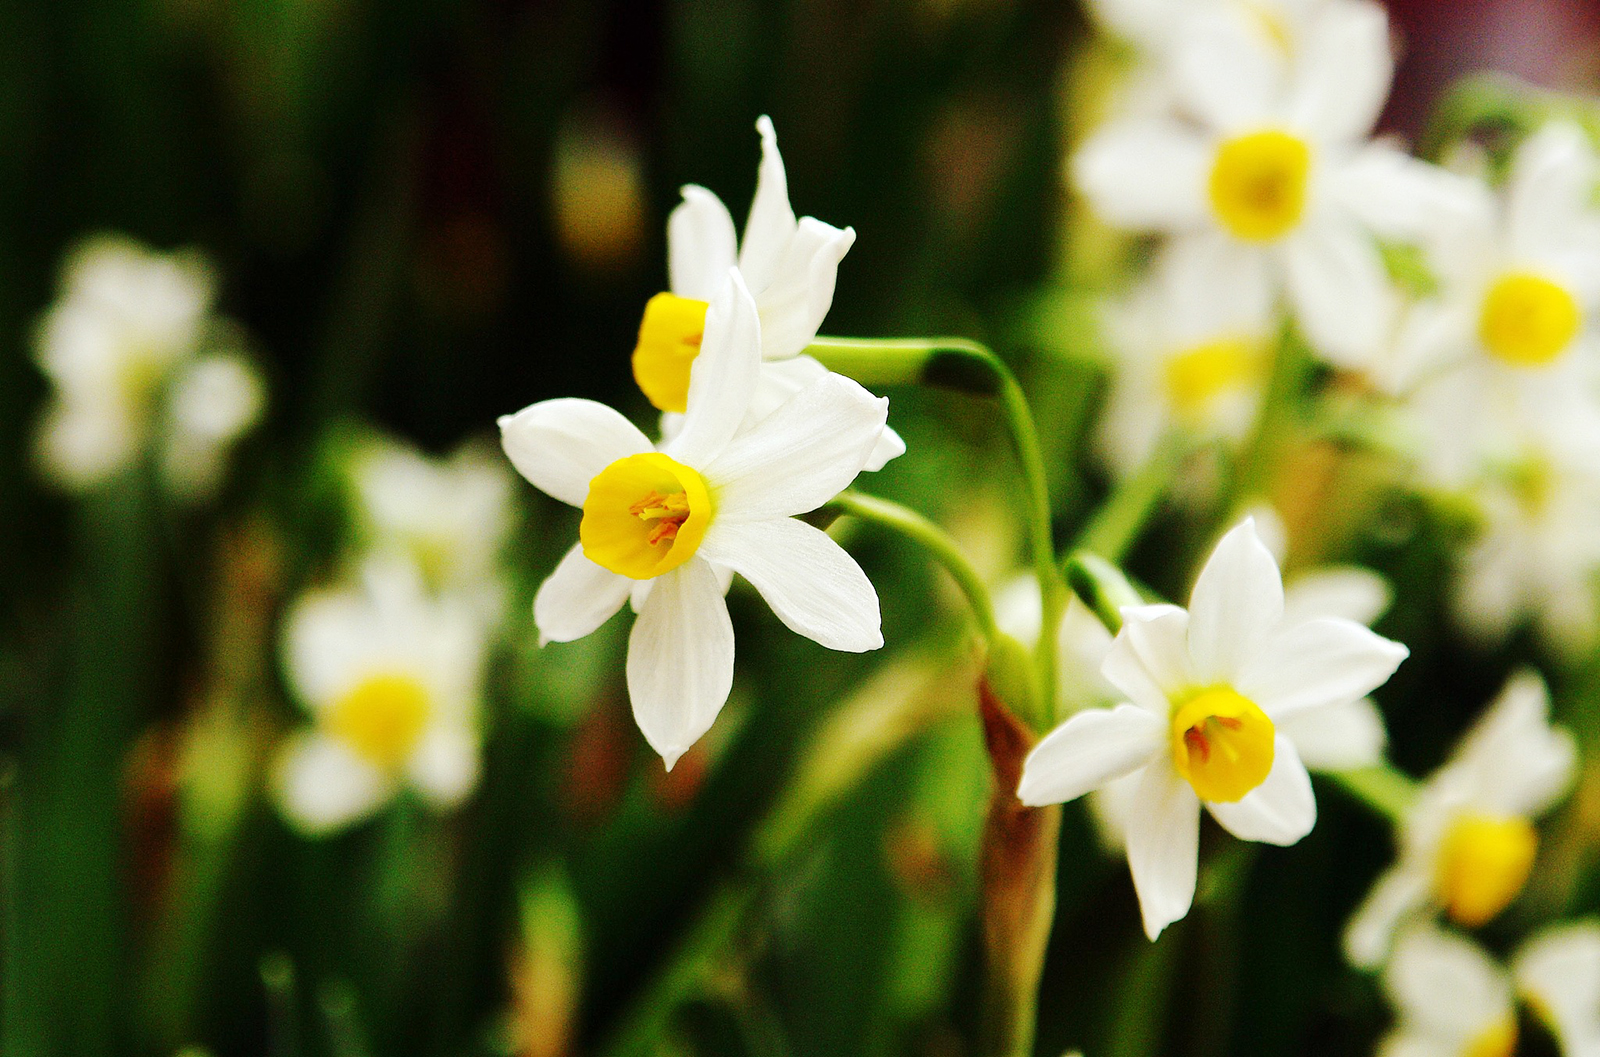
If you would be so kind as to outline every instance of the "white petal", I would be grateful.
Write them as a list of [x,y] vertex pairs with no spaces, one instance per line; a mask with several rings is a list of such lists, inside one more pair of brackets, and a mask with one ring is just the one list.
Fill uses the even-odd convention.
[[1549,695],[1542,678],[1531,669],[1515,672],[1490,708],[1465,736],[1448,766],[1453,770],[1470,772],[1474,799],[1492,810],[1531,817],[1541,813],[1563,796],[1571,784],[1577,758],[1571,733],[1549,724]]
[[880,648],[883,643],[878,599],[874,587],[854,559],[820,529],[784,516],[773,520],[746,522],[713,521],[700,549],[707,560],[727,567],[748,579],[786,626],[828,648],[852,653]]
[[440,723],[425,732],[407,764],[407,774],[413,786],[434,806],[441,809],[452,807],[460,803],[476,784],[479,773],[478,741],[471,728],[461,723]]
[[370,611],[357,593],[349,591],[314,590],[301,595],[290,607],[282,625],[283,651],[287,680],[296,698],[314,712],[333,703],[359,680],[375,650]]
[[786,250],[776,264],[770,281],[756,298],[760,317],[764,359],[772,360],[792,357],[804,350],[815,337],[832,303],[839,264],[856,239],[852,228],[841,230],[807,216],[802,219]]
[[889,462],[906,452],[906,445],[901,436],[892,428],[885,426],[881,435],[869,454],[866,464],[863,468],[864,472],[875,472],[881,469]]
[[734,655],[733,630],[715,572],[707,562],[697,557],[656,579],[631,632],[626,670],[634,717],[647,741],[662,757],[669,770],[712,724],[731,691]]
[[693,468],[703,467],[725,447],[743,421],[756,391],[761,369],[761,334],[755,303],[737,268],[728,272],[723,286],[708,306],[701,349],[693,361],[682,429],[662,448],[671,457]]
[[1591,920],[1549,927],[1525,943],[1514,958],[1512,969],[1518,988],[1523,994],[1534,996],[1553,1013],[1566,1053],[1573,1053],[1575,1045],[1600,1043],[1600,926]]
[[1253,519],[1247,518],[1223,537],[1203,567],[1190,597],[1188,646],[1201,682],[1233,682],[1250,659],[1264,648],[1283,614],[1283,588],[1277,563],[1256,532]]
[[668,219],[668,260],[670,289],[676,296],[709,302],[717,293],[730,268],[737,266],[736,237],[732,219],[723,203],[714,193],[695,184],[682,187],[683,201],[674,208]]
[[1316,819],[1316,804],[1309,777],[1291,741],[1280,732],[1276,737],[1272,769],[1262,784],[1235,803],[1206,803],[1207,807],[1220,824],[1237,838],[1285,846],[1295,844],[1312,830]]
[[1165,328],[1178,345],[1197,345],[1216,340],[1219,334],[1248,337],[1269,334],[1278,326],[1274,314],[1277,287],[1268,270],[1268,257],[1258,247],[1240,242],[1218,231],[1208,230],[1184,235],[1169,241],[1156,265],[1156,280],[1169,304],[1157,304],[1158,325]]
[[636,582],[600,566],[585,556],[580,543],[569,550],[552,574],[541,585],[534,600],[534,614],[542,645],[549,642],[567,642],[589,635],[618,611]]
[[1193,686],[1195,681],[1187,644],[1189,614],[1179,607],[1170,605],[1137,606],[1122,609],[1123,626],[1111,644],[1101,668],[1103,676],[1134,703],[1164,718],[1170,713],[1173,698]]
[[539,402],[498,420],[504,450],[517,470],[536,487],[562,502],[581,507],[588,497],[590,481],[602,470],[620,458],[653,450],[648,438],[619,413],[605,405],[583,399],[561,398]]
[[1594,174],[1594,156],[1581,130],[1571,122],[1559,121],[1548,124],[1522,144],[1514,156],[1512,173],[1507,185],[1506,226],[1512,253],[1518,256],[1543,256],[1551,247],[1568,245],[1579,225],[1575,224],[1587,211]]
[[829,373],[808,386],[736,439],[703,471],[717,506],[716,522],[762,520],[808,512],[836,497],[862,471],[880,436],[887,418],[888,400],[871,395],[854,381]]
[[1448,1039],[1471,1040],[1512,1012],[1512,997],[1506,976],[1475,943],[1428,926],[1417,926],[1407,929],[1397,940],[1392,958],[1384,974],[1385,987],[1411,1023],[1433,1035]]
[[1136,229],[1165,230],[1188,228],[1203,224],[1207,218],[1206,187],[1211,161],[1210,147],[1198,134],[1168,120],[1144,120],[1113,123],[1088,138],[1071,162],[1074,182],[1099,214],[1112,224]]
[[1145,709],[1125,703],[1112,709],[1088,709],[1074,715],[1042,739],[1027,756],[1016,796],[1026,805],[1039,806],[1070,801],[1146,765],[1152,755],[1163,750],[1167,737],[1166,725]]
[[1385,683],[1410,652],[1402,645],[1387,639],[1354,622],[1336,617],[1317,618],[1274,635],[1239,674],[1235,687],[1277,721],[1302,710],[1355,701]]
[[321,734],[305,732],[292,737],[283,750],[274,771],[274,783],[282,811],[288,821],[307,835],[320,835],[350,823],[374,811],[395,792],[395,786],[390,778],[349,751],[341,742]]
[[1384,720],[1375,703],[1368,697],[1346,703],[1327,705],[1294,713],[1278,722],[1277,729],[1293,742],[1305,766],[1316,771],[1348,770],[1376,765],[1381,761],[1387,740]]
[[758,171],[757,183],[740,253],[739,266],[751,290],[758,293],[764,291],[776,272],[778,263],[796,232],[796,219],[789,202],[785,168],[777,146],[774,128],[769,118],[763,114],[755,124],[761,136],[762,159]]
[[1428,904],[1433,884],[1426,867],[1419,869],[1412,864],[1402,863],[1381,874],[1346,926],[1343,938],[1343,946],[1347,959],[1356,967],[1370,970],[1378,968],[1387,957],[1396,931],[1403,919]]
[[1367,145],[1332,169],[1327,176],[1328,194],[1375,233],[1386,238],[1417,240],[1435,236],[1461,224],[1476,223],[1493,207],[1483,184],[1412,157],[1395,147],[1376,143]]
[[1320,355],[1341,366],[1362,366],[1379,355],[1396,311],[1396,298],[1375,241],[1348,218],[1332,215],[1304,226],[1285,245],[1288,290],[1297,321],[1307,339]]
[[1323,143],[1343,143],[1361,138],[1372,129],[1386,100],[1394,71],[1387,17],[1382,7],[1367,0],[1322,4],[1300,38],[1290,105],[1291,122]]
[[1183,38],[1173,55],[1173,74],[1182,103],[1206,124],[1223,132],[1235,132],[1264,123],[1273,100],[1280,94],[1284,66],[1278,48],[1249,13],[1220,3],[1183,22]]
[[1285,587],[1283,626],[1291,627],[1317,617],[1337,616],[1368,626],[1389,607],[1393,594],[1386,580],[1379,574],[1363,567],[1345,566],[1319,569],[1297,577]]
[[1184,917],[1192,904],[1196,884],[1200,804],[1189,784],[1176,774],[1165,757],[1158,756],[1140,774],[1139,787],[1130,807],[1126,833],[1128,858],[1147,936],[1153,941],[1167,925]]

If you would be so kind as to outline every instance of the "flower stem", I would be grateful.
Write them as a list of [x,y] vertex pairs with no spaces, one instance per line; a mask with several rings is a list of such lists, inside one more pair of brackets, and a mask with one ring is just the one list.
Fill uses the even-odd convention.
[[1036,429],[1024,391],[1002,359],[981,343],[960,337],[898,339],[817,338],[805,351],[829,368],[868,384],[921,384],[999,400],[1027,489],[1026,517],[1031,553],[1042,602],[1041,629],[1034,656],[1039,695],[1028,721],[1039,734],[1047,728],[1053,716],[1056,679],[1054,646],[1066,599],[1064,585],[1056,567],[1048,480]]
[[1182,434],[1175,432],[1166,437],[1142,468],[1120,481],[1079,537],[1074,549],[1091,552],[1115,563],[1124,557],[1173,483],[1188,454],[1193,450],[1192,443]]
[[922,548],[949,573],[968,602],[986,646],[992,651],[999,631],[991,599],[982,579],[955,542],[943,529],[913,509],[892,501],[847,490],[835,498],[830,505],[849,515],[889,528]]
[[1403,822],[1418,793],[1417,782],[1385,761],[1371,767],[1342,771],[1326,772],[1327,776],[1353,797],[1397,825]]

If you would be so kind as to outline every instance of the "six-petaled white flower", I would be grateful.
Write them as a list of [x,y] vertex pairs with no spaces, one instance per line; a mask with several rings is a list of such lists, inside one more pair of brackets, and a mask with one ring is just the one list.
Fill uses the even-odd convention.
[[1548,693],[1538,675],[1524,671],[1512,677],[1498,699],[1463,740],[1452,758],[1428,781],[1400,827],[1398,862],[1381,876],[1349,924],[1345,937],[1346,954],[1355,965],[1371,968],[1382,962],[1396,928],[1406,918],[1430,908],[1441,909],[1460,926],[1477,927],[1497,916],[1521,891],[1533,866],[1538,840],[1532,821],[1559,800],[1572,782],[1576,756],[1573,740],[1565,730],[1550,726]]
[[1397,941],[1395,953],[1384,974],[1384,987],[1397,1011],[1397,1027],[1380,1043],[1379,1057],[1510,1057],[1517,1052],[1541,1051],[1521,1034],[1527,1029],[1547,1035],[1559,1052],[1572,1057],[1589,1057],[1600,1052],[1600,926],[1588,921],[1551,926],[1525,942],[1512,957],[1509,972],[1471,940],[1426,925],[1411,928]]
[[1294,844],[1314,826],[1316,811],[1310,780],[1297,750],[1280,726],[1317,710],[1346,707],[1386,681],[1408,651],[1351,620],[1327,617],[1286,625],[1282,583],[1276,563],[1248,519],[1224,537],[1201,572],[1187,610],[1171,604],[1128,607],[1102,671],[1131,701],[1115,708],[1080,711],[1042,740],[1026,761],[1017,796],[1030,805],[1068,801],[1128,774],[1140,775],[1127,827],[1128,858],[1146,929],[1152,938],[1188,912],[1195,889],[1200,808],[1203,804],[1226,829],[1244,840]]
[[1177,264],[1220,290],[1249,290],[1264,301],[1284,292],[1302,331],[1321,355],[1337,363],[1362,363],[1381,345],[1397,306],[1377,240],[1419,239],[1467,207],[1462,179],[1409,157],[1393,146],[1367,140],[1388,92],[1392,71],[1387,19],[1379,4],[1363,2],[1321,4],[1309,13],[1303,46],[1290,62],[1246,20],[1209,7],[1184,22],[1184,40],[1170,53],[1177,114],[1120,118],[1093,135],[1074,158],[1074,180],[1103,218],[1122,227],[1169,234]]
[[703,343],[694,361],[682,427],[659,449],[614,409],[586,400],[562,399],[541,402],[500,420],[504,448],[519,472],[548,495],[584,510],[579,541],[539,589],[534,616],[545,641],[567,641],[590,634],[635,595],[640,610],[628,644],[627,679],[635,717],[647,740],[670,767],[709,727],[731,691],[735,642],[717,569],[733,570],[751,582],[787,626],[831,649],[859,652],[882,646],[878,597],[859,565],[825,533],[793,517],[828,503],[863,470],[886,425],[887,403],[849,380],[826,372],[753,425],[741,429],[760,381],[761,324],[755,301],[735,268],[708,307]]
[[361,585],[308,592],[290,607],[283,633],[284,666],[289,686],[314,719],[311,727],[288,738],[275,767],[274,784],[282,812],[300,831],[314,835],[330,832],[375,812],[406,786],[437,809],[453,807],[469,793],[478,775],[478,711],[485,650],[483,623],[471,607],[457,600],[429,598],[416,569],[404,563],[373,561],[364,566]]
[[[838,265],[855,241],[853,228],[838,229],[812,217],[796,218],[788,197],[786,173],[770,118],[763,116],[756,122],[763,144],[755,194],[741,244],[727,208],[711,190],[688,184],[668,221],[669,292],[658,294],[647,304],[632,362],[635,380],[652,403],[663,412],[662,429],[669,438],[680,426],[690,384],[690,367],[701,350],[708,304],[723,284],[730,268],[737,267],[757,306],[760,319],[762,363],[759,382],[746,410],[750,423],[764,417],[793,395],[829,372],[803,351],[815,337],[834,297]],[[897,433],[885,428],[865,468],[874,471],[906,450]]]

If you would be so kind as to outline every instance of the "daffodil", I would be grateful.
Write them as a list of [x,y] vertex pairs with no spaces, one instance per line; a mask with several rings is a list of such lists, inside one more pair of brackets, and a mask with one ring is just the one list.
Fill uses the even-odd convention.
[[1528,670],[1512,677],[1496,701],[1463,740],[1451,759],[1428,781],[1400,827],[1398,862],[1381,876],[1345,930],[1345,951],[1352,963],[1369,969],[1380,964],[1401,921],[1436,908],[1464,927],[1477,927],[1493,919],[1519,894],[1531,871],[1539,840],[1532,821],[1562,798],[1572,780],[1576,754],[1570,734],[1550,725],[1548,695],[1541,677]]
[[478,705],[485,654],[482,622],[467,604],[428,596],[417,571],[407,564],[380,561],[367,564],[360,585],[311,591],[292,604],[283,631],[284,668],[290,688],[312,716],[311,726],[289,737],[274,768],[274,786],[282,812],[296,828],[309,835],[325,834],[374,813],[407,786],[438,810],[456,805],[470,792],[478,777]]
[[1147,934],[1152,938],[1187,913],[1195,890],[1200,806],[1238,838],[1284,845],[1296,843],[1314,826],[1316,811],[1309,775],[1285,727],[1322,710],[1344,708],[1386,681],[1407,654],[1406,649],[1345,618],[1322,617],[1291,625],[1284,620],[1284,593],[1277,564],[1248,519],[1223,537],[1197,579],[1188,610],[1171,604],[1128,607],[1122,611],[1123,624],[1104,662],[1103,674],[1129,701],[1112,709],[1090,709],[1074,715],[1040,742],[1026,761],[1017,796],[1027,805],[1069,801],[1127,775],[1139,776],[1127,821],[1127,852]]
[[1118,475],[1129,476],[1147,463],[1161,438],[1175,428],[1196,439],[1240,440],[1256,420],[1276,335],[1269,304],[1247,285],[1217,289],[1169,259],[1159,263],[1153,277],[1107,315],[1106,333],[1116,354],[1112,387],[1099,429],[1099,447]]
[[[697,185],[687,185],[668,222],[669,291],[657,294],[647,303],[632,361],[635,380],[651,403],[663,412],[663,433],[670,437],[680,426],[689,391],[691,367],[702,348],[708,304],[721,287],[730,268],[737,268],[756,303],[760,320],[762,364],[759,383],[746,411],[752,424],[773,411],[787,399],[829,372],[813,358],[801,354],[814,338],[833,300],[839,263],[856,240],[853,228],[839,229],[809,216],[797,219],[788,198],[786,173],[771,120],[764,115],[756,122],[763,146],[755,193],[741,244],[728,209],[714,193]],[[904,451],[903,441],[891,430],[885,428],[866,468],[874,471]]]
[[54,388],[36,442],[44,471],[61,486],[78,492],[97,485],[152,451],[168,489],[181,496],[203,494],[216,486],[227,447],[257,420],[263,403],[262,385],[248,359],[224,347],[228,329],[211,316],[215,280],[205,261],[191,253],[159,254],[124,238],[105,236],[87,242],[69,256],[63,268],[60,297],[41,320],[35,335],[36,360]]
[[500,420],[504,448],[517,470],[542,491],[583,511],[579,540],[536,594],[535,616],[543,641],[569,641],[590,634],[634,596],[640,609],[630,637],[626,675],[635,717],[645,737],[669,767],[709,728],[732,688],[734,638],[717,569],[731,570],[749,580],[787,626],[829,648],[857,652],[882,646],[877,594],[859,566],[826,533],[794,518],[831,500],[863,470],[884,429],[888,404],[847,379],[826,372],[753,425],[744,426],[761,377],[761,325],[757,305],[734,268],[708,306],[703,343],[694,361],[682,426],[659,449],[621,415],[600,403],[571,399],[546,400]]
[[367,548],[384,553],[396,552],[413,560],[433,589],[481,595],[492,612],[496,608],[500,579],[496,563],[512,527],[511,473],[502,460],[489,449],[468,443],[446,458],[433,458],[404,443],[377,437],[355,452],[349,470],[355,512]]
[[1384,976],[1385,989],[1397,1011],[1397,1025],[1379,1046],[1380,1057],[1506,1057],[1536,1049],[1524,1033],[1541,1032],[1564,1055],[1584,1057],[1600,1052],[1600,927],[1589,921],[1549,927],[1523,944],[1513,956],[1509,972],[1472,941],[1427,925],[1411,928],[1400,938]]
[[1170,235],[1178,264],[1220,291],[1244,291],[1264,302],[1284,293],[1301,330],[1320,354],[1336,363],[1361,364],[1380,346],[1397,306],[1377,240],[1420,238],[1465,209],[1462,179],[1416,160],[1391,145],[1367,139],[1388,93],[1393,67],[1386,16],[1377,3],[1351,1],[1316,5],[1307,12],[1302,46],[1287,64],[1281,49],[1247,19],[1210,4],[1183,22],[1183,39],[1170,53],[1176,114],[1116,119],[1089,138],[1072,162],[1075,183],[1104,218],[1117,226]]

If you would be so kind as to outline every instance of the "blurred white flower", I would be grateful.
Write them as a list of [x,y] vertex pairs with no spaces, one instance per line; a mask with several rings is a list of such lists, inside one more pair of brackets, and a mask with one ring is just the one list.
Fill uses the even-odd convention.
[[[680,427],[690,382],[690,368],[702,345],[708,303],[722,286],[730,268],[737,268],[756,303],[760,320],[762,364],[759,383],[746,411],[749,425],[765,417],[793,395],[829,372],[803,351],[814,339],[833,300],[838,266],[856,238],[852,228],[839,229],[811,217],[796,219],[788,198],[786,174],[770,118],[763,116],[755,124],[762,138],[762,156],[754,197],[741,246],[729,211],[714,193],[697,185],[686,185],[668,223],[669,293],[658,294],[647,304],[633,361],[634,376],[642,391],[663,414],[663,436],[669,439]],[[866,468],[874,471],[906,450],[897,434],[885,428]]]
[[1469,939],[1428,926],[1410,928],[1397,942],[1394,956],[1384,973],[1384,986],[1397,1012],[1397,1025],[1379,1046],[1380,1057],[1510,1057],[1519,1051],[1519,1003],[1532,1017],[1521,1021],[1547,1031],[1568,1057],[1590,1057],[1600,1051],[1600,927],[1590,921],[1549,927],[1523,944],[1512,959],[1509,972]]
[[[1173,605],[1128,606],[1102,672],[1132,703],[1077,713],[1043,739],[1026,760],[1017,796],[1030,806],[1068,801],[1125,776],[1138,775],[1127,821],[1127,853],[1147,933],[1152,938],[1187,913],[1195,890],[1200,806],[1204,805],[1224,828],[1242,839],[1288,845],[1310,832],[1317,815],[1310,780],[1286,725],[1324,710],[1345,708],[1388,679],[1408,651],[1352,621],[1328,616],[1290,626],[1284,621],[1284,595],[1277,564],[1248,519],[1224,536],[1201,572],[1187,610]],[[1344,735],[1337,718],[1324,718],[1337,737]]]
[[498,561],[512,526],[511,474],[501,459],[488,448],[468,442],[449,457],[433,458],[400,441],[377,437],[355,453],[349,470],[357,517],[368,547],[380,553],[395,553],[413,560],[433,590],[465,593],[483,599],[487,616],[498,614],[504,590]]
[[1538,841],[1532,821],[1563,797],[1572,780],[1576,758],[1574,741],[1566,731],[1548,724],[1549,697],[1542,679],[1532,671],[1514,674],[1494,704],[1463,739],[1451,759],[1428,780],[1400,828],[1398,861],[1381,875],[1345,930],[1345,951],[1353,965],[1375,968],[1385,957],[1396,929],[1405,919],[1438,908],[1463,927],[1478,927],[1495,917],[1520,893],[1532,868]]
[[1119,477],[1131,475],[1147,464],[1161,438],[1176,427],[1197,440],[1242,440],[1255,421],[1271,359],[1276,329],[1267,303],[1246,286],[1218,288],[1167,258],[1160,262],[1150,280],[1107,314],[1106,331],[1116,355],[1112,385],[1099,427],[1098,446]]
[[659,450],[634,426],[611,408],[583,399],[550,399],[500,419],[504,449],[521,474],[548,495],[584,510],[579,540],[541,587],[535,599],[535,616],[543,641],[569,641],[590,634],[633,596],[640,614],[630,636],[627,677],[635,718],[646,738],[670,767],[710,727],[732,688],[734,640],[718,568],[744,575],[790,628],[832,649],[859,652],[882,646],[877,594],[857,563],[825,533],[794,518],[831,500],[862,471],[884,429],[888,404],[842,376],[825,373],[754,425],[744,426],[760,377],[761,321],[738,270],[730,268],[724,286],[708,306],[703,344],[694,362],[682,427]]
[[1387,95],[1393,70],[1387,19],[1380,5],[1364,0],[1316,4],[1305,11],[1301,48],[1288,57],[1246,5],[1205,5],[1182,22],[1182,39],[1169,53],[1174,101],[1181,114],[1133,116],[1114,121],[1089,138],[1072,162],[1075,183],[1105,220],[1122,227],[1169,234],[1176,266],[1236,297],[1272,304],[1283,291],[1302,332],[1321,355],[1336,363],[1359,366],[1381,345],[1397,305],[1377,239],[1419,239],[1470,206],[1469,183],[1368,137]]
[[429,597],[415,568],[401,562],[369,561],[360,585],[307,592],[290,608],[282,636],[287,682],[314,719],[311,727],[289,737],[274,768],[274,787],[282,811],[290,823],[309,836],[327,833],[376,812],[405,786],[412,789],[437,810],[460,803],[476,783],[479,765],[479,698],[486,650],[480,618],[460,601]]
[[54,387],[38,435],[38,454],[44,471],[61,486],[77,492],[97,485],[154,448],[165,484],[179,496],[197,496],[216,487],[226,449],[259,418],[264,390],[255,369],[238,353],[205,353],[219,324],[211,317],[215,278],[203,260],[193,253],[158,254],[124,238],[104,235],[80,245],[64,263],[59,299],[40,320],[35,336],[35,359]]

